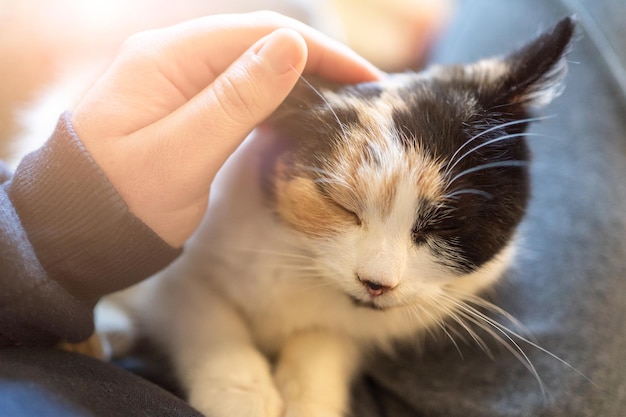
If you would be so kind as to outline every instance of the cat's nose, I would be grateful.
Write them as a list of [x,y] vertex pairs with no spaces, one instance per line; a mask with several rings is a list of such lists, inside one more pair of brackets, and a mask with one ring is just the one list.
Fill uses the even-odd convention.
[[371,296],[376,297],[381,295],[393,289],[393,287],[383,284],[374,280],[369,279],[357,276],[358,279],[361,283],[366,289]]

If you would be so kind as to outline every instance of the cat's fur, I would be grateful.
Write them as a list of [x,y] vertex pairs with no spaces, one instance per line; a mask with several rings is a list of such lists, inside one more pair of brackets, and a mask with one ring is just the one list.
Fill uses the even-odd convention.
[[362,354],[369,349],[390,346],[393,341],[409,338],[451,316],[466,317],[465,305],[500,278],[514,251],[515,231],[524,214],[529,194],[528,166],[529,154],[524,136],[531,108],[547,104],[559,91],[566,68],[565,58],[575,24],[569,17],[522,48],[506,56],[463,66],[436,67],[422,73],[393,75],[381,81],[353,86],[340,86],[318,81],[313,87],[303,80],[258,135],[251,137],[228,162],[215,181],[207,217],[179,260],[133,292],[138,322],[144,331],[168,350],[193,405],[211,417],[343,416],[347,414],[350,382],[361,366]]

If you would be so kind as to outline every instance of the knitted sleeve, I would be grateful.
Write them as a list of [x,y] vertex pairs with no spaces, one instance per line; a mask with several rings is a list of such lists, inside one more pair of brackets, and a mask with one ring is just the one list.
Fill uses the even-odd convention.
[[180,250],[171,247],[129,211],[124,201],[90,156],[73,130],[68,113],[62,115],[53,135],[41,149],[25,157],[18,167],[13,177],[4,182],[0,188],[0,345],[47,344],[62,340],[74,342],[87,338],[93,331],[92,308],[101,296],[129,286],[149,276],[166,266],[180,254]]

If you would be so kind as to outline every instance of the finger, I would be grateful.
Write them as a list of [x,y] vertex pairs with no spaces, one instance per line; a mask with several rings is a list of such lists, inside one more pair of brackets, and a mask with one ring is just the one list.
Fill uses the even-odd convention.
[[229,66],[257,40],[280,28],[287,28],[298,32],[306,42],[309,53],[309,57],[305,71],[309,73],[315,73],[335,81],[351,83],[381,78],[382,72],[346,46],[296,20],[271,12],[257,12],[248,14],[209,16],[189,21],[163,30],[154,38],[159,39],[159,47],[165,47],[172,50],[181,68],[191,68],[190,58],[198,61],[193,67],[201,69],[194,77],[191,95],[202,89]]
[[193,150],[187,163],[189,172],[203,172],[210,178],[252,129],[271,114],[287,96],[297,81],[306,63],[307,49],[305,42],[298,33],[288,29],[279,29],[259,41],[237,60],[208,87],[183,106],[166,118],[146,128],[141,134],[162,139],[164,147],[172,146],[169,138],[177,137],[177,146]]

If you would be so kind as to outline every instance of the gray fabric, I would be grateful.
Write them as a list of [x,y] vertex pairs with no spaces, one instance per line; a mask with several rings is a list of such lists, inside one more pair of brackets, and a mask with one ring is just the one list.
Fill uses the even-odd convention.
[[0,417],[71,417],[75,416],[90,417],[200,417],[201,415],[182,400],[143,379],[103,362],[80,355],[52,349],[30,348],[8,348],[0,351]]
[[[626,190],[624,186],[626,175],[626,104],[620,88],[590,36],[581,30],[569,59],[571,63],[565,93],[541,113],[557,116],[534,126],[532,130],[550,136],[529,139],[534,154],[533,177],[533,196],[527,218],[521,228],[521,250],[513,267],[496,290],[492,300],[519,319],[532,333],[537,344],[571,364],[585,377],[538,348],[519,342],[543,382],[545,394],[532,372],[522,362],[487,335],[483,338],[493,352],[492,360],[467,336],[468,343],[458,342],[458,349],[444,337],[437,341],[428,339],[423,353],[407,346],[397,358],[377,358],[356,390],[354,417],[474,416],[585,416],[622,417],[626,409],[626,303],[623,298],[626,293]],[[541,0],[474,0],[463,3],[452,31],[440,45],[435,60],[439,62],[467,62],[486,56],[503,53],[569,13],[570,9],[557,2]],[[566,6],[589,7],[589,17],[610,19],[595,22],[612,41],[621,40],[613,48],[622,63],[626,52],[621,21],[626,14],[626,1],[588,1],[583,3],[568,1]]]

